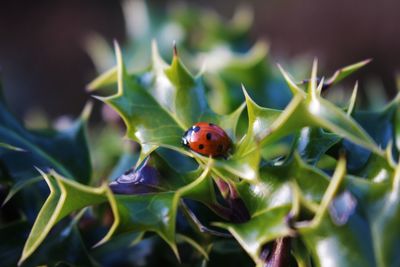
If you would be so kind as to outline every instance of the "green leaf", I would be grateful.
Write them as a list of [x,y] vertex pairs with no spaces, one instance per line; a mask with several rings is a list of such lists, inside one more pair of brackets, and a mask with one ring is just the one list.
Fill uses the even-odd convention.
[[328,150],[338,143],[341,139],[339,136],[333,133],[329,133],[319,128],[304,127],[301,131],[299,141],[298,149],[301,156],[311,165],[315,165]]
[[358,83],[357,81],[354,87],[353,91],[348,103],[347,110],[347,114],[350,115],[352,114],[355,108],[357,97],[358,87]]
[[201,115],[206,111],[207,105],[205,98],[205,94],[199,79],[196,81],[179,59],[177,52],[175,51],[171,66],[165,69],[165,73],[175,89],[174,96],[172,103],[176,104],[173,108],[179,121],[182,121],[186,128],[188,128],[193,124],[198,121]]
[[307,249],[302,242],[299,241],[301,240],[295,239],[293,240],[292,241],[292,253],[295,258],[298,265],[298,267],[310,267],[312,266],[311,262],[311,258]]
[[[287,221],[289,214],[294,218],[300,216],[300,209],[304,209],[317,213],[315,221],[320,222],[321,216],[327,213],[327,208],[333,192],[330,188],[337,189],[340,182],[344,175],[343,171],[345,166],[343,160],[338,166],[337,174],[335,174],[330,186],[329,177],[315,168],[303,162],[299,155],[295,154],[281,164],[273,166],[265,166],[261,168],[261,181],[255,184],[240,183],[238,187],[238,192],[246,204],[252,217],[249,222],[240,225],[226,224],[217,224],[223,226],[231,232],[253,259],[256,263],[260,263],[260,249],[267,242],[280,237],[289,236],[293,234],[292,229],[288,226]],[[276,225],[270,227],[280,227],[272,233],[278,235],[271,239],[268,239],[268,234],[262,234],[258,231],[269,231],[265,227],[271,219],[269,216],[274,216]],[[268,213],[279,210],[279,215]],[[308,234],[303,238],[309,238]]]
[[237,137],[237,129],[239,120],[242,113],[246,106],[245,103],[244,103],[231,113],[230,114],[217,116],[215,119],[217,124],[228,134],[234,142],[236,141]]
[[285,218],[290,210],[290,206],[282,206],[264,212],[252,217],[250,221],[240,224],[216,223],[214,224],[218,226],[227,229],[236,239],[256,263],[262,263],[259,257],[262,247],[266,243],[280,237],[286,236],[291,234],[291,229],[286,225]]
[[[159,147],[174,150],[186,156],[191,156],[200,167],[195,171],[189,171],[183,167],[172,167],[183,162],[164,155],[165,162],[156,159],[156,168],[163,170],[167,169],[163,164],[172,166],[171,170],[163,172],[168,178],[161,182],[161,192],[141,195],[116,196],[116,204],[119,221],[111,232],[116,234],[151,231],[159,235],[176,251],[175,220],[180,199],[185,197],[202,202],[211,207],[215,202],[211,177],[229,181],[239,194],[251,214],[251,220],[242,224],[216,222],[218,226],[230,231],[257,264],[261,264],[260,253],[266,243],[275,239],[294,234],[294,230],[288,226],[288,218],[294,220],[293,224],[298,231],[293,253],[300,266],[310,266],[311,262],[317,266],[374,266],[377,258],[381,258],[381,266],[385,266],[397,247],[396,242],[381,234],[384,227],[394,228],[394,217],[398,215],[396,209],[386,201],[386,190],[378,191],[372,186],[365,192],[356,185],[350,186],[350,192],[341,185],[346,173],[344,160],[340,158],[332,179],[318,168],[317,162],[340,150],[346,150],[349,156],[348,167],[361,163],[357,168],[350,168],[351,173],[368,178],[367,183],[387,183],[393,175],[394,162],[390,143],[394,138],[393,122],[396,105],[386,113],[373,113],[368,121],[368,116],[354,111],[356,88],[346,112],[321,96],[322,89],[336,83],[369,62],[365,61],[338,70],[329,80],[317,79],[317,64],[315,60],[307,91],[300,88],[281,67],[281,71],[293,95],[292,100],[284,110],[269,109],[256,104],[243,88],[246,102],[232,114],[221,116],[211,111],[205,98],[202,77],[193,77],[183,64],[175,51],[171,65],[166,64],[160,56],[154,42],[152,66],[143,73],[128,74],[123,62],[121,53],[117,47],[117,72],[119,89],[117,94],[102,99],[117,110],[126,123],[128,137],[140,143],[142,150],[138,165],[151,152],[161,155]],[[242,58],[232,65],[221,63],[204,70],[203,75],[212,95],[216,92],[227,98],[223,110],[231,110],[231,103],[236,101],[235,83],[244,82],[254,88],[257,101],[263,103],[256,92],[267,84],[265,58],[265,53],[258,52],[246,62],[247,57]],[[207,121],[215,123],[225,129],[234,143],[233,152],[225,159],[211,159],[182,148],[179,143],[183,131],[197,121]],[[345,223],[337,223],[334,217],[335,201],[339,201],[339,192],[357,195],[357,199],[368,199],[370,206],[358,206],[355,210],[347,211]],[[269,158],[262,161],[260,155],[282,143],[287,144],[287,136],[294,139],[293,149],[282,158]],[[241,112],[247,106],[248,126],[244,136],[237,135],[236,128]],[[381,222],[370,222],[369,214],[376,213],[378,208],[381,213]],[[375,225],[380,237],[376,239],[369,226]],[[382,203],[391,208],[391,213],[382,213],[385,208]],[[388,253],[378,250],[378,246],[386,247]],[[214,19],[210,17],[209,25],[214,25]],[[229,50],[228,58],[235,54]],[[374,206],[378,207],[373,212],[369,209]],[[389,249],[388,245],[394,245],[394,250]],[[354,258],[348,257],[353,250]],[[349,243],[345,238],[353,238]],[[387,147],[385,155],[382,148]],[[371,121],[376,121],[377,128]],[[111,238],[110,234],[103,240]]]
[[[299,216],[299,205],[315,212],[318,204],[322,199],[325,191],[329,183],[329,179],[325,174],[310,166],[304,163],[298,155],[295,154],[282,164],[262,167],[260,171],[261,174],[260,181],[254,184],[242,182],[238,185],[238,191],[245,203],[252,217],[249,222],[240,225],[226,224],[217,224],[229,230],[249,254],[256,263],[260,263],[260,250],[264,244],[277,238],[293,234],[292,229],[288,226],[287,221],[289,214],[295,217]],[[269,231],[273,229],[272,233],[267,233],[264,231]],[[275,235],[273,237],[269,236],[271,234]],[[271,225],[268,225],[272,219]]]
[[366,180],[353,177],[349,181],[350,188],[360,200],[359,201],[362,211],[365,212],[369,225],[369,233],[371,237],[371,244],[375,261],[375,266],[397,266],[400,261],[400,256],[396,253],[400,245],[399,241],[397,237],[400,234],[397,226],[400,213],[399,185],[400,175],[400,165],[397,165],[395,173],[387,180],[379,182],[366,181]]
[[81,118],[74,122],[69,129],[62,131],[56,131],[52,130],[39,132],[26,129],[6,108],[4,103],[0,102],[0,143],[7,144],[8,148],[13,147],[19,149],[0,149],[0,160],[5,164],[12,179],[16,182],[31,178],[37,175],[34,166],[44,169],[49,168],[53,168],[62,174],[86,184],[89,182],[92,172],[86,136],[86,123],[92,106],[88,105],[83,112]]
[[[105,184],[96,188],[88,186],[91,170],[84,128],[87,118],[86,114],[67,131],[34,132],[26,129],[0,104],[0,176],[14,181],[5,202],[22,189],[24,194],[28,186],[37,181],[34,166],[50,172],[43,175],[51,191],[39,214],[23,249],[20,264],[35,265],[79,264],[87,267],[94,263],[84,247],[98,237],[98,229],[77,228],[76,224],[81,217],[76,212],[89,206],[109,203],[115,221],[98,246],[108,241],[116,241],[92,253],[105,265],[116,265],[104,259],[108,256],[134,258],[129,264],[160,266],[159,257],[153,257],[157,241],[163,250],[168,244],[179,259],[177,246],[184,241],[197,250],[196,258],[184,265],[209,265],[195,260],[201,258],[210,259],[210,266],[233,265],[250,266],[248,255],[258,266],[270,264],[264,252],[267,244],[283,237],[290,239],[290,249],[299,267],[324,266],[399,266],[400,168],[398,161],[400,147],[399,96],[381,111],[354,112],[357,84],[347,107],[342,109],[322,97],[322,90],[339,82],[369,62],[364,61],[339,69],[328,79],[318,78],[316,60],[313,65],[307,89],[302,88],[279,66],[293,96],[289,104],[284,90],[266,62],[268,49],[266,44],[259,42],[246,53],[241,53],[249,43],[245,38],[252,18],[248,9],[238,12],[231,21],[224,21],[216,14],[185,10],[175,11],[175,19],[164,24],[163,16],[148,16],[143,2],[123,7],[128,23],[133,17],[142,23],[126,24],[131,37],[141,37],[129,42],[122,51],[116,44],[117,66],[97,65],[109,70],[88,85],[89,92],[107,86],[106,97],[98,97],[118,112],[127,127],[126,136],[140,144],[141,152],[119,148],[120,132],[116,131],[100,142],[107,144],[96,152],[104,155],[104,161],[96,161],[97,183],[105,177],[134,176],[132,195],[121,195]],[[180,145],[182,133],[198,121],[212,122],[222,127],[232,140],[232,153],[224,158],[205,157]],[[24,238],[29,227],[25,221],[0,227],[0,262],[4,265],[14,266],[21,248],[20,239]],[[170,64],[165,63],[154,41],[150,63],[150,39],[156,37],[164,43],[176,35],[184,55],[195,62],[189,62],[202,75],[192,76],[175,50]],[[201,231],[213,221],[223,232],[210,228],[208,234],[199,233],[194,229],[182,229],[178,211],[182,206]],[[224,214],[224,208],[234,214],[236,209],[250,219],[240,224]],[[148,231],[154,233],[164,242],[145,239],[135,250],[125,249],[143,239]],[[331,168],[321,170],[321,159],[329,158],[337,166],[330,178]],[[207,67],[200,66],[200,57],[192,54],[199,48],[206,53],[204,57],[209,60]],[[228,235],[227,230],[235,237],[217,241],[212,234]],[[143,184],[153,188],[150,192],[137,190]],[[173,254],[156,250],[163,260]],[[145,175],[149,168],[154,181],[147,181]],[[202,207],[191,210],[190,200]],[[221,217],[210,220],[211,210]],[[157,17],[157,23],[149,23],[148,18]],[[213,181],[219,181],[220,196]],[[248,91],[239,89],[242,83],[248,87]],[[340,217],[340,212],[345,213],[341,222],[334,216]],[[240,115],[247,108],[247,119]],[[161,52],[167,52],[166,46],[160,46]],[[279,111],[262,106],[283,108]],[[99,59],[101,55],[92,52],[93,57]],[[36,206],[36,198],[29,198]],[[135,162],[135,167],[125,173]],[[17,197],[11,204],[18,204]],[[115,166],[122,153],[121,161]],[[174,258],[172,265],[178,264]]]
[[335,71],[335,73],[328,79],[327,79],[325,83],[330,85],[334,85],[338,83],[350,75],[354,72],[358,70],[368,64],[373,60],[371,59],[368,59],[361,61],[345,67],[339,69]]
[[[315,214],[314,218],[309,222],[299,223],[298,228],[302,238],[310,251],[317,266],[376,266],[368,223],[361,214],[354,212],[350,214],[345,224],[337,224],[330,218],[328,209],[339,190],[346,173],[345,166],[345,161],[343,157],[339,159],[337,167],[329,185]],[[335,251],[335,253],[330,252]]]
[[77,220],[73,220],[60,223],[44,241],[37,250],[34,255],[26,260],[21,266],[38,266],[44,264],[52,266],[56,265],[62,262],[65,264],[79,266],[98,266],[98,265],[89,254],[77,225]]
[[[368,134],[349,116],[333,104],[317,95],[320,90],[317,88],[315,82],[310,83],[309,91],[307,95],[300,89],[299,89],[286,73],[282,70],[287,81],[292,90],[294,97],[287,107],[273,123],[270,127],[266,129],[258,139],[262,146],[275,141],[306,126],[320,127],[333,132],[338,135],[347,139],[354,143],[362,146],[378,154],[382,154],[382,152],[376,145]],[[314,78],[311,78],[311,81],[315,80],[316,74],[316,66],[315,64]],[[320,89],[323,84],[322,80],[319,85]]]
[[[372,61],[372,59],[368,59],[361,61],[345,67],[339,69],[335,71],[335,73],[330,77],[326,79],[325,80],[321,89],[326,89],[338,83],[353,73],[366,65]],[[300,84],[306,84],[312,82],[311,80],[303,80]]]
[[11,150],[19,152],[27,152],[24,149],[17,147],[4,143],[0,143],[0,147],[2,148]]
[[159,104],[153,96],[134,80],[128,77],[119,47],[116,44],[116,50],[118,66],[118,91],[115,95],[108,97],[98,97],[102,100],[116,109],[123,119],[127,127],[127,136],[141,144],[145,144],[147,148],[145,152],[147,155],[159,145],[175,149],[184,152],[183,148],[179,145],[181,136],[184,129],[184,125],[180,124],[168,111]]
[[396,104],[395,100],[380,110],[374,111],[357,111],[353,112],[353,117],[374,140],[379,147],[389,150],[384,156],[383,154],[371,153],[361,147],[358,146],[347,141],[343,141],[343,146],[346,152],[349,161],[348,165],[349,173],[360,177],[364,177],[373,180],[383,180],[393,174],[395,167],[392,163],[392,154],[396,151],[391,148],[391,144],[396,138],[395,128],[397,104]]
[[113,67],[99,76],[91,82],[86,86],[88,91],[91,92],[95,91],[102,88],[112,85],[114,85],[117,83],[118,77],[117,72],[117,68],[115,67]]
[[255,144],[254,140],[259,140],[261,136],[265,134],[266,129],[269,129],[271,126],[281,114],[281,111],[261,107],[254,102],[243,87],[244,96],[245,95],[248,117],[248,129],[246,134],[244,138],[240,142],[238,146],[236,154],[239,155],[246,155],[250,151],[255,150]]
[[102,266],[106,266],[109,264],[117,264],[120,262],[132,261],[135,262],[144,261],[150,252],[154,252],[151,241],[157,237],[153,237],[152,239],[142,240],[144,233],[140,232],[138,233],[133,232],[125,235],[121,235],[116,237],[112,239],[108,242],[98,246],[94,247],[89,251],[91,256]]
[[42,180],[42,177],[40,176],[36,177],[30,178],[29,179],[16,182],[17,183],[13,184],[6,197],[1,205],[2,206],[3,206],[16,194],[21,190],[26,187],[31,185]]
[[189,244],[190,245],[202,255],[207,261],[209,260],[208,256],[208,252],[200,245],[194,240],[187,236],[181,234],[177,234],[177,242],[185,242]]
[[[93,261],[89,255],[76,224],[76,220],[69,221],[65,220],[57,227],[54,228],[52,232],[44,241],[33,256],[21,265],[24,266],[42,266],[44,263],[50,266],[54,266],[62,262],[65,264],[77,266],[97,266]],[[0,258],[1,266],[6,267],[15,267],[21,254],[25,239],[30,230],[31,224],[24,219],[4,225],[0,224],[0,234],[2,238],[0,240]]]
[[288,158],[285,162],[270,166],[267,165],[260,168],[260,180],[257,184],[239,183],[238,190],[251,214],[257,214],[266,210],[282,205],[286,205],[295,201],[300,201],[296,194],[301,193],[301,202],[309,208],[315,207],[316,203],[320,202],[325,191],[329,183],[329,177],[317,169],[303,162],[298,153]]
[[[64,178],[53,171],[48,175],[39,170],[45,180],[50,188],[50,194],[39,213],[26,242],[20,259],[19,264],[25,261],[38,247],[43,241],[55,224],[72,212],[83,208],[87,206],[101,203],[106,201],[112,197],[106,184],[98,188],[92,188]],[[118,217],[114,219],[118,222]]]
[[196,58],[196,62],[204,77],[205,83],[209,89],[208,94],[209,103],[213,110],[221,114],[225,114],[237,108],[243,101],[243,96],[241,92],[241,84],[246,85],[250,95],[262,104],[269,104],[270,98],[266,89],[269,82],[274,81],[274,78],[269,72],[266,61],[268,50],[268,45],[263,42],[258,42],[245,52],[237,53],[231,50],[228,46],[220,45],[216,47],[207,53],[201,53]]
[[[184,154],[194,157],[199,161],[207,161],[204,157],[186,150],[181,144],[181,137],[184,131],[191,125],[200,120],[212,122],[222,126],[234,140],[237,122],[244,107],[244,104],[231,114],[221,116],[210,111],[206,102],[203,90],[182,64],[176,55],[169,69],[160,57],[154,43],[153,54],[153,67],[150,77],[151,82],[145,82],[146,88],[128,77],[118,45],[116,48],[119,77],[118,93],[112,96],[101,99],[118,111],[127,126],[127,136],[141,144],[142,150],[139,163],[150,153],[160,146],[172,149]],[[255,179],[257,175],[255,170],[257,161],[252,161],[253,165],[247,166],[240,164],[248,160],[233,156],[230,161],[217,161],[217,165],[234,175],[242,175],[246,179]]]
[[177,210],[178,202],[174,192],[162,192],[158,193],[141,195],[131,195],[117,196],[117,208],[121,218],[121,221],[116,229],[116,234],[127,233],[125,232],[149,231],[153,231],[160,235],[173,249],[177,254],[175,242],[175,219]]
[[[209,165],[200,176],[183,186],[176,187],[164,192],[154,193],[139,195],[116,195],[116,200],[118,213],[121,219],[114,233],[119,234],[134,231],[151,231],[155,232],[163,238],[168,243],[178,257],[175,241],[175,223],[179,200],[184,197],[200,201],[206,204],[216,203],[215,197],[213,191],[212,181],[208,175],[210,168]],[[192,174],[192,179],[194,178]]]
[[250,153],[242,157],[240,154],[235,154],[229,159],[224,161],[220,160],[216,161],[215,165],[217,170],[222,170],[228,173],[222,176],[222,177],[235,180],[234,177],[236,176],[246,180],[250,182],[254,182],[258,181],[259,177],[259,164],[261,159],[260,154],[260,150],[256,149],[253,153]]
[[331,103],[321,98],[317,97],[311,100],[308,104],[308,111],[312,117],[314,125],[322,127],[327,129],[350,140],[351,141],[373,151],[377,153],[381,153],[380,149],[377,147],[371,138],[352,118],[348,116],[342,111]]
[[301,231],[301,238],[305,243],[316,265],[321,267],[330,266],[341,266],[345,267],[350,266],[376,266],[371,239],[368,223],[358,214],[352,215],[346,224],[342,226],[335,225],[331,220],[329,214],[325,214],[322,218],[321,222],[319,226],[310,230]]
[[[53,171],[48,175],[41,172],[50,188],[50,194],[38,215],[24,248],[20,261],[21,264],[37,249],[54,225],[72,212],[83,208],[90,205],[94,205],[106,202],[108,200],[114,215],[114,222],[108,233],[97,245],[101,244],[109,240],[113,235],[118,234],[135,231],[153,231],[160,235],[171,247],[178,257],[175,241],[175,223],[177,210],[180,198],[184,197],[203,202],[207,205],[215,204],[216,200],[212,181],[209,177],[210,165],[207,166],[199,178],[197,175],[198,171],[192,172],[185,176],[169,177],[168,172],[164,173],[169,180],[164,182],[165,186],[170,186],[169,190],[164,192],[138,195],[119,195],[113,196],[107,185],[104,184],[100,187],[96,188],[88,187],[67,179],[59,175]],[[157,164],[163,164],[160,160]],[[179,178],[184,179],[181,182]],[[212,164],[211,160],[208,164]]]

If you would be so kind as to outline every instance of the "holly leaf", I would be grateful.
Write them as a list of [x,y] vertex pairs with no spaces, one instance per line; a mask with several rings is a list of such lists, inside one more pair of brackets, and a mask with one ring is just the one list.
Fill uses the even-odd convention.
[[308,93],[306,93],[295,84],[286,72],[282,68],[281,70],[294,96],[292,100],[286,108],[276,120],[264,132],[258,139],[262,147],[291,133],[298,131],[304,127],[316,127],[323,128],[351,141],[378,154],[382,154],[382,152],[376,145],[370,136],[362,128],[357,122],[344,112],[333,104],[319,96],[323,85],[323,81],[319,82],[318,89],[316,84],[317,64],[318,63],[314,62]]
[[227,113],[237,108],[243,101],[243,95],[241,91],[241,84],[245,84],[249,91],[249,94],[263,104],[267,104],[269,100],[266,90],[266,84],[275,78],[269,73],[266,61],[268,50],[268,45],[263,42],[259,42],[244,53],[236,53],[227,46],[221,45],[217,46],[207,53],[199,53],[195,59],[199,69],[203,70],[204,80],[209,89],[208,94],[209,103],[212,108],[219,113]]
[[174,97],[170,103],[174,103],[173,109],[175,112],[178,119],[183,122],[186,128],[190,127],[195,122],[199,121],[201,115],[205,113],[208,108],[203,87],[200,79],[195,79],[188,71],[184,65],[183,65],[178,56],[177,48],[175,46],[174,51],[174,56],[171,65],[164,70],[165,75],[171,83],[171,85],[175,88]]
[[373,249],[372,254],[374,258],[374,266],[395,266],[399,264],[400,258],[396,252],[400,245],[399,241],[396,237],[400,234],[397,226],[400,212],[399,189],[400,165],[396,165],[395,173],[385,180],[381,181],[370,181],[354,177],[348,180],[349,187],[359,200],[360,209],[366,214],[366,218],[369,227],[366,231],[370,237],[370,245]]
[[38,248],[34,255],[26,260],[21,266],[37,266],[42,264],[55,265],[61,262],[65,264],[72,264],[82,266],[99,266],[90,255],[88,250],[86,247],[83,239],[77,225],[77,220],[68,221],[68,220],[62,222],[54,228],[51,234],[47,236],[43,243]]
[[280,115],[282,111],[262,107],[256,104],[250,97],[247,92],[243,86],[243,91],[245,96],[248,116],[248,127],[247,132],[243,139],[239,142],[236,154],[239,155],[246,155],[249,151],[253,151],[258,145],[253,141],[259,139],[262,134],[265,134],[265,130],[269,128],[272,124]]
[[303,239],[308,250],[311,254],[316,266],[372,266],[376,266],[374,255],[374,249],[371,244],[371,236],[369,232],[368,224],[360,214],[353,214],[348,220],[346,224],[340,226],[332,222],[330,215],[325,213],[318,227],[301,231],[302,241]]
[[[87,206],[102,203],[109,199],[113,204],[112,195],[106,184],[98,188],[93,188],[86,186],[65,178],[53,171],[48,175],[38,169],[41,174],[50,188],[50,194],[41,209],[32,228],[23,250],[19,263],[20,264],[26,260],[39,246],[43,241],[55,224],[72,212],[83,208]],[[113,207],[116,205],[110,205]]]
[[[333,75],[325,80],[323,84],[322,89],[326,89],[338,83],[353,73],[366,65],[372,61],[372,59],[367,59],[362,61],[361,61],[345,67],[339,69],[335,71]],[[306,84],[310,82],[310,80],[305,80],[300,83],[301,84]]]
[[[222,126],[234,141],[237,122],[245,105],[241,106],[231,114],[225,115],[217,115],[209,109],[199,78],[193,78],[180,61],[176,53],[170,67],[160,58],[154,43],[153,54],[153,65],[150,72],[141,77],[132,78],[127,75],[120,50],[116,44],[119,79],[118,84],[118,93],[108,97],[99,98],[113,107],[122,117],[127,127],[127,136],[141,144],[142,148],[139,164],[150,153],[158,147],[163,147],[175,150],[183,154],[193,157],[199,162],[208,161],[204,157],[183,148],[181,144],[181,136],[185,130],[198,121],[208,121]],[[240,163],[245,162],[251,162],[237,154],[232,156],[228,161],[216,160],[216,164],[232,175],[239,175],[246,179],[256,179],[256,161],[252,161],[253,164],[246,167]],[[251,169],[251,174],[246,170]]]
[[114,95],[107,97],[97,97],[101,100],[113,107],[120,115],[123,119],[127,127],[127,136],[145,146],[145,151],[142,151],[142,159],[160,145],[178,150],[184,153],[184,150],[179,145],[182,131],[185,127],[167,110],[157,102],[155,98],[142,86],[135,80],[128,77],[126,69],[122,59],[122,56],[118,46],[116,44],[116,49],[118,69],[118,92]]
[[329,184],[329,177],[311,166],[303,162],[299,155],[294,154],[282,163],[275,165],[267,165],[261,168],[260,173],[260,180],[256,183],[252,184],[244,182],[238,183],[237,188],[239,193],[251,215],[251,219],[247,222],[242,224],[222,223],[215,224],[230,231],[230,232],[257,264],[262,264],[260,254],[264,245],[269,242],[281,237],[290,236],[294,234],[293,230],[288,223],[289,218],[299,216],[299,209],[300,205],[305,207],[310,210],[315,211],[321,201],[326,190]]
[[6,149],[19,152],[25,152],[25,150],[21,148],[13,146],[13,145],[8,144],[4,143],[0,143],[0,147]]
[[113,195],[106,184],[96,188],[86,186],[65,178],[53,171],[48,174],[41,173],[50,188],[50,194],[39,213],[26,242],[19,263],[23,262],[38,248],[50,231],[59,221],[73,212],[88,206],[109,202],[114,216],[114,222],[106,236],[97,245],[107,242],[114,235],[131,232],[152,231],[158,233],[170,246],[178,257],[175,241],[175,223],[178,206],[181,198],[188,198],[202,202],[211,207],[216,204],[216,200],[211,178],[209,177],[210,165],[206,167],[199,177],[199,171],[195,171],[185,175],[169,176],[175,172],[167,166],[162,167],[163,161],[156,161],[158,169],[163,170],[164,180],[162,186],[166,191],[156,193],[125,195]]
[[285,218],[290,210],[290,206],[281,206],[253,216],[250,221],[240,224],[216,223],[214,224],[218,226],[227,229],[235,238],[257,264],[262,264],[260,256],[263,244],[283,236],[287,236],[291,234],[291,230],[285,222]]
[[[361,179],[352,178],[349,182],[351,191],[355,193],[358,199],[359,207],[353,212],[348,217],[345,224],[337,224],[328,213],[324,213],[321,217],[318,224],[300,231],[307,247],[314,259],[317,266],[325,266],[328,264],[333,264],[339,266],[396,266],[397,263],[392,263],[398,259],[393,249],[397,241],[391,239],[391,236],[395,236],[397,232],[392,232],[388,235],[387,229],[392,228],[387,225],[380,225],[379,221],[395,225],[395,220],[391,213],[397,208],[389,207],[380,215],[378,211],[384,210],[382,205],[376,211],[373,203],[368,203],[364,197],[378,191],[382,192],[382,186],[373,185],[369,182]],[[372,200],[375,204],[382,201],[385,197],[382,198]],[[359,194],[367,188],[369,189],[367,195]],[[368,209],[368,213],[365,218],[365,209]],[[334,250],[336,253],[329,253]]]
[[209,176],[210,166],[208,166],[199,177],[197,171],[189,174],[182,178],[184,185],[180,182],[175,182],[171,181],[179,178],[179,176],[170,176],[163,172],[166,176],[163,177],[170,180],[163,186],[169,186],[168,190],[161,192],[138,195],[116,195],[117,210],[121,218],[120,222],[115,230],[115,234],[120,234],[135,231],[151,231],[156,233],[164,239],[168,243],[175,253],[178,258],[179,258],[175,242],[175,223],[179,201],[183,198],[187,198],[199,201],[211,207],[216,204],[216,200],[211,178]]
[[342,140],[337,134],[331,133],[325,131],[320,128],[304,127],[301,131],[298,143],[298,150],[301,157],[305,159],[310,165],[314,165],[318,163],[318,162],[325,153],[335,145]]
[[3,201],[1,205],[1,207],[5,205],[9,200],[21,190],[26,187],[38,182],[42,180],[42,177],[38,176],[37,177],[33,177],[25,180],[19,181],[14,184],[13,184],[4,200]]
[[339,69],[335,71],[335,72],[330,78],[326,80],[326,83],[330,85],[334,85],[338,83],[350,75],[354,72],[358,70],[368,64],[373,60],[371,59],[368,59],[361,61],[345,67]]
[[86,137],[86,123],[90,113],[91,105],[88,105],[84,110],[80,118],[73,123],[70,128],[63,131],[50,130],[39,132],[26,129],[6,108],[4,102],[0,102],[0,143],[7,144],[7,149],[0,149],[0,161],[4,164],[7,171],[11,178],[16,182],[25,180],[36,176],[35,166],[41,169],[52,168],[64,175],[81,182],[87,184],[91,177],[91,165],[88,147]]
[[358,111],[353,112],[353,117],[368,133],[374,140],[379,147],[386,148],[387,151],[386,155],[380,155],[370,152],[364,148],[346,141],[343,142],[343,148],[345,149],[349,159],[348,168],[349,172],[354,175],[371,179],[378,177],[383,180],[383,173],[386,172],[385,176],[390,175],[394,170],[392,162],[392,157],[396,157],[398,150],[393,147],[395,140],[397,140],[395,128],[397,123],[396,118],[396,114],[398,107],[398,98],[396,97],[393,101],[380,110],[374,111]]
[[99,90],[99,89],[107,87],[116,84],[118,79],[117,69],[118,68],[114,67],[103,73],[92,81],[86,86],[87,90],[87,91],[91,92]]

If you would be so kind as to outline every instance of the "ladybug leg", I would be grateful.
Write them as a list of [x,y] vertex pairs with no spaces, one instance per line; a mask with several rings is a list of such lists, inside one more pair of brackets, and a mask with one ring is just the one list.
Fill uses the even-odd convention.
[[182,145],[186,147],[189,147],[189,144],[186,138],[184,137],[182,137],[181,142]]
[[187,139],[188,133],[189,135],[189,130],[186,130],[181,139],[181,144],[186,147],[189,147],[189,143]]

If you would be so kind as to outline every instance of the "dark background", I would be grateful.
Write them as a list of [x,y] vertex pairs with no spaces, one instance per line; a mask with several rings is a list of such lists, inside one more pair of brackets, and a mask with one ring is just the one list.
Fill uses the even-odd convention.
[[[39,107],[54,118],[63,114],[78,115],[89,97],[84,86],[96,76],[94,66],[83,48],[83,39],[88,33],[96,32],[104,36],[111,42],[115,38],[123,43],[125,37],[124,21],[119,1],[97,1],[93,0],[77,1],[0,1],[0,64],[6,97],[11,108],[20,117],[25,116],[32,108]],[[367,77],[376,77],[392,95],[395,91],[395,71],[400,67],[400,1],[392,0],[375,1],[371,0],[356,1],[342,0],[329,1],[325,0],[259,0],[246,2],[255,8],[255,22],[251,33],[253,39],[264,38],[270,42],[273,61],[278,61],[282,57],[295,57],[306,54],[312,57],[317,56],[325,71],[330,71],[366,58],[374,58],[373,62],[354,76],[363,84]],[[214,9],[229,18],[236,5],[244,1],[208,1],[192,0],[197,5]],[[148,1],[153,8],[165,8],[165,1]]]

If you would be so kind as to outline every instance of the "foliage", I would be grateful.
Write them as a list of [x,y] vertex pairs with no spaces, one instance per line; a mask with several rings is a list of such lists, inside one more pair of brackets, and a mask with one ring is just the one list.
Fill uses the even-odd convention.
[[[336,106],[324,96],[326,90],[334,90],[337,83],[370,61],[363,61],[338,70],[331,78],[325,79],[317,73],[317,60],[313,62],[310,78],[304,77],[297,82],[280,65],[281,79],[276,75],[266,59],[267,47],[259,42],[244,55],[237,49],[245,38],[248,20],[236,22],[244,13],[228,24],[210,13],[201,14],[178,10],[172,23],[186,30],[194,28],[188,15],[201,26],[197,37],[189,35],[180,39],[172,50],[171,64],[166,63],[155,42],[148,36],[141,36],[143,44],[130,45],[138,56],[144,47],[151,47],[149,66],[140,70],[131,70],[135,61],[115,43],[116,66],[102,74],[88,86],[95,97],[116,111],[126,127],[126,137],[134,142],[123,144],[123,134],[116,124],[106,126],[104,131],[92,131],[90,140],[93,145],[89,148],[86,127],[91,105],[84,110],[81,117],[65,131],[50,130],[39,132],[28,130],[7,111],[4,102],[0,103],[0,134],[1,192],[4,199],[0,217],[0,260],[3,266],[26,266],[67,264],[77,266],[190,266],[218,266],[223,263],[235,266],[381,266],[396,266],[400,264],[398,231],[400,174],[398,133],[399,96],[378,111],[359,111],[355,109],[357,83],[346,107]],[[226,158],[208,158],[182,147],[180,139],[186,129],[198,121],[212,122],[222,127],[233,141],[233,152]],[[206,49],[209,62],[222,53],[226,60],[217,66],[195,64],[198,49]],[[193,75],[182,59],[184,53],[191,53],[187,60],[198,75]],[[93,158],[95,170],[91,168],[90,154]]]

